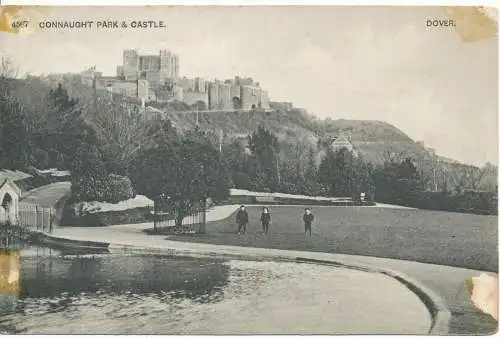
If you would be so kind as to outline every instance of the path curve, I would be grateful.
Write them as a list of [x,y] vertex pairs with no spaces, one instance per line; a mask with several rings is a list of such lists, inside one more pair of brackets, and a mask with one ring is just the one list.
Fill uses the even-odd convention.
[[374,273],[379,273],[391,277],[404,285],[418,296],[427,307],[432,317],[432,325],[428,334],[448,334],[448,325],[451,315],[442,298],[417,280],[399,271],[382,266],[375,260],[363,261],[363,257],[312,252],[244,247],[180,242],[166,240],[160,236],[149,236],[123,232],[119,229],[101,228],[94,228],[90,233],[87,228],[68,227],[57,229],[52,235],[41,235],[43,240],[49,243],[78,247],[101,247],[104,243],[112,253],[123,253],[128,254],[132,253],[188,256],[199,257],[213,257],[234,259],[306,262],[317,264],[325,264]]

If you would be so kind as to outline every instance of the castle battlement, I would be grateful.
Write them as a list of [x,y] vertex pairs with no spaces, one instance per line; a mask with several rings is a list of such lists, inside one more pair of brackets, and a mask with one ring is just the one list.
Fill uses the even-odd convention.
[[[191,78],[179,76],[179,59],[178,55],[167,50],[160,50],[158,55],[147,55],[141,54],[135,49],[128,49],[123,51],[123,64],[116,67],[116,77],[103,78],[101,72],[97,77],[99,86],[104,87],[110,91],[138,98],[145,101],[166,101],[175,100],[182,101],[191,106],[203,102],[208,109],[217,110],[226,110],[237,109],[248,110],[258,108],[269,109],[268,93],[260,87],[260,84],[249,77],[236,76],[232,79],[208,81],[199,77]],[[83,83],[90,85],[98,72],[94,70],[81,72]]]

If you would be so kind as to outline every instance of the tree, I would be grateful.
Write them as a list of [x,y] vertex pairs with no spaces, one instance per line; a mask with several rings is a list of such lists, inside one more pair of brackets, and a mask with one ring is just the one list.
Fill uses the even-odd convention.
[[26,166],[28,159],[28,136],[24,127],[24,117],[21,103],[10,95],[9,91],[1,92],[0,99],[0,158],[1,166],[13,169],[21,169]]
[[361,158],[356,156],[346,148],[335,151],[328,150],[320,165],[318,172],[318,178],[319,182],[325,185],[329,196],[349,196],[354,200],[358,200],[361,192],[372,193],[373,189],[373,185],[371,177],[372,171],[372,166]]
[[194,109],[203,110],[207,110],[207,106],[205,102],[200,100],[201,101],[198,101],[194,104],[193,104],[192,108]]
[[147,196],[163,207],[171,211],[174,215],[176,227],[181,227],[184,218],[197,209],[203,206],[207,197],[210,197],[216,201],[228,198],[230,183],[227,167],[223,161],[218,150],[209,143],[204,142],[192,136],[185,137],[181,140],[169,143],[163,142],[156,147],[150,148],[142,152],[135,162],[132,178],[138,192]]
[[375,184],[376,194],[377,201],[407,205],[411,205],[415,203],[419,193],[424,190],[425,182],[422,177],[422,174],[417,169],[410,158],[406,158],[399,162],[395,160],[385,163],[384,166],[377,168],[373,173],[373,179]]
[[280,146],[281,150],[280,154],[283,154],[284,159],[281,163],[280,167],[281,171],[281,187],[285,188],[286,192],[289,192],[312,195],[316,194],[316,173],[312,173],[316,171],[316,153],[314,148],[309,139],[306,135],[296,135],[298,136],[291,141],[283,142]]
[[354,194],[353,183],[355,178],[354,158],[351,152],[344,148],[337,151],[328,150],[320,165],[318,174],[320,182],[324,184],[328,187],[328,194],[331,196],[351,196]]
[[129,104],[121,100],[112,102],[107,100],[101,100],[97,106],[97,111],[93,114],[87,114],[86,119],[88,123],[96,132],[98,138],[103,146],[104,152],[108,160],[109,170],[118,173],[123,174],[127,174],[127,166],[141,149],[152,145],[154,141],[154,130],[158,130],[156,127],[158,121],[148,120],[145,115],[140,111],[136,105]]
[[304,174],[304,185],[301,190],[302,190],[304,194],[312,196],[320,195],[322,191],[322,187],[318,181],[318,170],[316,162],[316,152],[311,146],[307,154],[307,159],[306,166]]
[[251,160],[253,160],[250,170],[254,171],[251,176],[254,179],[255,185],[262,185],[262,188],[270,189],[272,191],[276,191],[279,186],[279,161],[278,154],[280,150],[277,137],[271,132],[261,125],[258,127],[257,131],[248,136],[248,143],[251,154]]
[[[81,113],[80,106],[77,100],[71,98],[65,88],[60,84],[54,89],[44,91],[38,82],[33,79],[26,85],[34,90],[25,92],[23,91],[18,95],[25,94],[23,97],[23,102],[28,102],[25,112],[25,127],[29,135],[29,142],[32,155],[34,155],[41,150],[46,151],[49,155],[48,166],[55,167],[62,169],[69,166],[68,159],[74,155],[77,148],[83,140],[79,136],[88,131],[89,127],[81,123]],[[31,165],[40,165],[34,161]]]
[[19,74],[19,69],[10,58],[3,56],[1,57],[0,68],[0,77],[3,78],[9,78],[7,79],[17,78]]
[[245,146],[244,141],[240,139],[236,139],[231,143],[223,146],[223,153],[227,163],[229,164],[228,167],[232,180],[236,188],[249,190],[253,189],[252,177],[250,175],[249,160],[250,154],[247,153],[247,149]]
[[71,172],[72,190],[78,201],[106,201],[106,189],[108,185],[108,173],[105,167],[101,152],[96,145],[89,145],[83,144],[75,149],[75,154],[72,159],[70,168]]
[[25,127],[25,119],[23,110],[23,106],[19,100],[12,95],[12,88],[15,80],[13,78],[17,76],[17,72],[12,63],[8,58],[2,57],[0,68],[0,164],[4,167],[15,169],[22,169],[28,163],[28,149],[29,143]]
[[457,172],[457,180],[455,183],[455,191],[459,194],[464,192],[467,190],[475,191],[479,190],[480,184],[483,178],[487,172],[483,169],[470,165],[460,165]]

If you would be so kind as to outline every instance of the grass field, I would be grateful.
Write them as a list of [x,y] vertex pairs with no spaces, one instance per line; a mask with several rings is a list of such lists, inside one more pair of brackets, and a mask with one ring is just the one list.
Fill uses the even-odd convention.
[[312,236],[305,236],[302,221],[303,207],[279,206],[271,207],[272,221],[268,237],[262,234],[259,220],[261,208],[248,206],[250,222],[245,235],[238,235],[234,215],[227,219],[207,224],[207,234],[194,236],[184,235],[172,236],[170,240],[177,240],[225,245],[234,245],[295,250],[301,250],[371,256],[406,260],[498,272],[498,217],[423,210],[394,209],[369,207],[312,207],[316,219],[313,228]]

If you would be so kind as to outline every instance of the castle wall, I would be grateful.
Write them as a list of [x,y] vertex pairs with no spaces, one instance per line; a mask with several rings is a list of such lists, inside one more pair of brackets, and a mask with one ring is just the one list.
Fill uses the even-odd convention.
[[136,50],[124,50],[123,53],[123,75],[125,78],[125,80],[137,80],[138,76],[139,57]]
[[124,75],[124,67],[122,66],[117,66],[116,69],[116,76],[119,77],[123,77]]
[[174,86],[171,91],[164,88],[158,89],[155,91],[157,100],[160,101],[176,100],[183,101],[184,99],[184,92],[182,87],[178,86]]
[[177,80],[177,84],[183,88],[185,92],[190,91],[195,91],[196,89],[196,84],[195,79],[183,77]]
[[219,90],[218,95],[218,109],[231,109],[232,107],[231,86],[232,85],[226,84],[219,84],[218,89]]
[[172,66],[171,77],[176,79],[177,78],[179,77],[179,59],[178,55],[174,54],[172,56]]
[[160,74],[158,70],[150,70],[145,72],[145,79],[148,80],[150,86],[155,88],[159,86],[160,84]]
[[191,91],[189,92],[185,92],[182,101],[189,105],[192,105],[200,101],[204,102],[207,107],[209,106],[209,101],[208,92],[195,92]]
[[123,76],[125,79],[126,80],[137,80],[138,78],[138,73],[137,68],[133,67],[129,65],[124,65],[123,68]]
[[137,82],[129,82],[117,81],[113,83],[112,83],[110,87],[107,87],[114,93],[119,94],[131,97],[136,97],[137,95],[138,88],[137,87]]
[[142,55],[144,56],[139,56],[139,70],[141,71],[145,71],[152,70],[159,71],[160,69],[160,56],[150,55]]
[[205,80],[202,78],[195,78],[195,90],[199,92],[207,92],[207,89]]
[[268,91],[264,90],[262,90],[261,93],[261,108],[269,109],[270,107],[269,102]]
[[218,87],[219,83],[215,82],[217,83],[210,83],[209,86],[209,109],[216,109],[218,105],[219,100],[218,93]]
[[239,99],[241,95],[240,90],[241,92],[241,88],[240,85],[232,84],[231,83],[230,96],[231,94],[231,99],[235,98],[235,97]]
[[137,97],[142,100],[143,99],[147,101],[149,98],[149,84],[147,80],[142,79],[137,81],[137,87],[138,85],[137,93]]
[[242,85],[241,88],[241,109],[246,110],[251,110],[253,105],[255,108],[259,108],[261,99],[261,90],[259,87],[247,85]]

